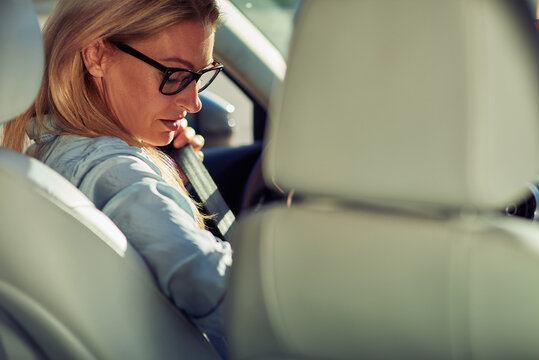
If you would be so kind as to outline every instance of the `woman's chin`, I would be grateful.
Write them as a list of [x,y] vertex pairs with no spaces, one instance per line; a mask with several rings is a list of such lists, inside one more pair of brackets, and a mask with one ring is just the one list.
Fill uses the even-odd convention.
[[151,138],[143,139],[144,144],[147,144],[156,147],[160,147],[165,146],[170,144],[174,138],[174,134],[175,133],[171,132],[170,133],[165,135],[161,134],[158,135],[160,136],[156,136]]

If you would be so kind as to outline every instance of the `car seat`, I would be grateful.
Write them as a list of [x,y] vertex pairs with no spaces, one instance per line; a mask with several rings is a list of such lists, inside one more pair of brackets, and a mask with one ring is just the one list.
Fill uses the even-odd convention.
[[[69,182],[39,161],[0,147],[0,359],[219,359],[217,354],[199,331],[169,301],[159,290],[154,279],[138,254],[131,248],[118,228]],[[37,93],[43,72],[43,48],[36,14],[30,0],[2,0],[0,6],[0,123],[4,123],[29,107]]]
[[524,1],[508,0],[382,0],[349,1],[305,0],[297,18],[285,79],[271,110],[264,169],[266,180],[294,193],[291,206],[271,204],[240,219],[234,235],[235,257],[227,303],[228,337],[233,359],[538,359],[539,353],[539,229],[537,223],[501,214],[505,206],[524,196],[525,184],[539,172],[539,41],[531,13]]

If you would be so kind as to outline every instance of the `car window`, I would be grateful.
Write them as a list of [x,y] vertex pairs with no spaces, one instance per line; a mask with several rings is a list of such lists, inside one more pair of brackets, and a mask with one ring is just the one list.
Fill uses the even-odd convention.
[[255,24],[261,32],[267,36],[268,38],[283,55],[286,59],[288,53],[288,49],[293,29],[293,21],[300,4],[300,0],[231,0],[241,12]]
[[221,97],[232,105],[234,110],[232,111],[229,123],[233,130],[229,145],[234,146],[245,145],[253,143],[254,139],[253,130],[253,121],[254,103],[223,71],[211,85],[210,91]]
[[[283,58],[286,58],[293,29],[293,21],[301,0],[257,0],[253,1],[241,0],[221,0],[222,12],[226,14],[228,5],[235,7],[256,28],[261,31],[261,36],[266,38],[281,54]],[[222,97],[233,105],[235,109],[231,116],[234,127],[230,145],[235,146],[252,143],[255,139],[256,130],[255,121],[255,113],[257,109],[256,101],[252,95],[247,93],[236,85],[237,81],[232,81],[228,76],[223,74],[212,84],[211,91]],[[242,57],[241,62],[250,61]],[[242,68],[251,64],[241,64]],[[258,48],[251,51],[259,51]],[[260,133],[256,137],[260,139]]]
[[[288,49],[293,29],[293,23],[295,15],[299,7],[301,0],[229,0],[275,47],[285,59],[288,53]],[[235,146],[248,144],[253,142],[255,138],[254,133],[255,129],[254,122],[255,102],[252,97],[247,94],[225,75],[220,77],[212,85],[211,91],[219,95],[234,105],[235,110],[232,115],[232,120],[234,127],[230,145]]]

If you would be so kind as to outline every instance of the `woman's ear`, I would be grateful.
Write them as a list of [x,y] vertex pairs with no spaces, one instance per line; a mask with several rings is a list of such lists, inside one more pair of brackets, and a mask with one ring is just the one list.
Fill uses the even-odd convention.
[[101,39],[82,49],[82,58],[85,66],[88,71],[93,77],[100,78],[104,76],[104,71],[106,62],[105,60],[110,50],[105,44]]

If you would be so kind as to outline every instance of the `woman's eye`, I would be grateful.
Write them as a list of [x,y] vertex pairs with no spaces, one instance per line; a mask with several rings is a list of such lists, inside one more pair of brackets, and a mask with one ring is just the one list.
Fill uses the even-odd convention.
[[189,81],[190,77],[190,73],[180,72],[176,72],[172,74],[171,74],[167,80],[167,84],[183,84]]

